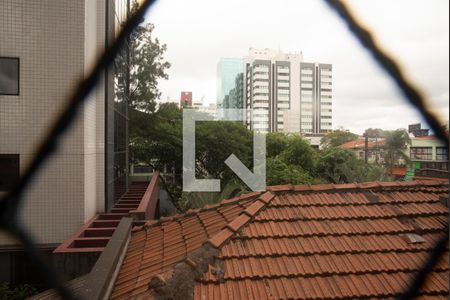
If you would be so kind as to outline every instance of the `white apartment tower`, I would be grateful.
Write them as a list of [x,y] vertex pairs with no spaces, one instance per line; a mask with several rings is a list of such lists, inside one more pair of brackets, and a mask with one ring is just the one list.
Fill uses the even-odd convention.
[[332,127],[332,64],[309,63],[303,62],[300,65],[300,88],[301,92],[300,97],[300,132],[307,134],[323,134],[331,131]]
[[309,63],[303,62],[303,53],[285,53],[275,50],[250,48],[249,54],[244,60],[244,103],[246,108],[253,109],[253,119],[247,118],[247,124],[249,128],[262,132],[283,132],[302,133],[306,135],[319,135],[331,131],[332,121],[332,66],[328,64]]

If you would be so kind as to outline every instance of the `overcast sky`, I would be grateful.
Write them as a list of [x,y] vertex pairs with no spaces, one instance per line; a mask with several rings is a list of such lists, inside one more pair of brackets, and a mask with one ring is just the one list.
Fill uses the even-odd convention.
[[[342,126],[360,134],[365,128],[374,127],[386,129],[404,128],[409,124],[420,121],[420,116],[406,103],[393,85],[332,11],[319,0],[280,0],[276,1],[258,0],[160,0],[148,14],[147,20],[155,25],[155,34],[168,48],[165,58],[173,65],[168,72],[169,80],[159,82],[163,100],[178,100],[182,91],[192,91],[194,99],[205,98],[206,103],[216,102],[216,70],[219,59],[223,57],[240,57],[247,55],[249,47],[280,49],[286,52],[303,52],[305,61],[314,61],[333,64],[333,128]],[[436,111],[447,122],[449,115],[449,0],[354,0],[347,2],[368,28],[372,29],[385,48],[399,60],[412,81],[420,86]]]

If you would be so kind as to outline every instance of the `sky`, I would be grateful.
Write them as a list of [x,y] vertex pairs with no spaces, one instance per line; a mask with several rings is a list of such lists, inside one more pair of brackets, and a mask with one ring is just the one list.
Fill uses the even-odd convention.
[[[303,52],[304,60],[333,64],[333,128],[343,127],[359,134],[367,128],[378,128],[389,129],[406,128],[408,124],[421,122],[422,118],[403,98],[394,85],[359,44],[339,18],[320,0],[280,0],[276,1],[258,0],[160,0],[147,14],[146,21],[155,24],[155,36],[168,47],[164,57],[173,65],[168,71],[169,80],[160,80],[159,85],[163,101],[178,101],[181,91],[192,91],[194,100],[204,98],[204,103],[215,103],[217,96],[217,62],[224,57],[244,57],[250,47],[279,49],[285,52]],[[371,30],[385,49],[399,61],[409,79],[421,89],[433,109],[445,123],[449,120],[449,0],[346,0],[363,25]]]

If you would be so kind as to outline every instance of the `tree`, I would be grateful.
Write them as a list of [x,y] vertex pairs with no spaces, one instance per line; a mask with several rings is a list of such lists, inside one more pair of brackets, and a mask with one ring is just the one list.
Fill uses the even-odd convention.
[[317,181],[306,171],[299,166],[289,165],[282,161],[282,159],[278,157],[268,157],[266,164],[267,168],[266,173],[267,174],[266,183],[268,185],[293,184],[297,184],[316,183]]
[[365,134],[369,137],[367,138],[380,138],[384,136],[385,132],[385,131],[379,128],[369,128],[365,130]]
[[321,139],[321,144],[323,148],[336,147],[337,147],[347,142],[354,140],[358,138],[358,135],[347,131],[342,130],[338,129],[340,130],[334,130],[334,131],[327,134]]
[[311,147],[309,143],[298,135],[292,135],[288,137],[288,143],[283,151],[278,155],[286,164],[291,165],[299,166],[304,170],[310,173],[314,173],[317,158],[315,150]]
[[197,122],[196,127],[196,151],[197,167],[196,172],[206,178],[208,177],[220,179],[230,179],[235,174],[226,166],[224,162],[231,154],[235,154],[247,167],[251,169],[253,160],[252,137],[252,132],[246,128],[241,122],[217,121],[212,121],[210,122]]
[[328,182],[341,183],[362,182],[367,181],[380,180],[383,175],[383,169],[375,165],[366,164],[364,161],[358,159],[354,153],[350,150],[337,147],[331,147],[323,151],[320,156],[317,167],[318,175]]
[[390,168],[395,166],[399,161],[401,159],[408,163],[410,161],[409,158],[405,152],[407,145],[411,143],[408,132],[404,129],[398,129],[394,131],[388,131],[384,132],[385,143],[384,147],[385,151],[385,161],[386,165]]
[[[148,112],[153,112],[156,107],[156,101],[160,96],[157,84],[159,79],[168,79],[168,75],[164,72],[170,67],[170,63],[164,60],[164,54],[167,49],[166,45],[160,43],[158,38],[153,37],[154,24],[147,23],[137,26],[129,37],[128,42],[121,50],[115,61],[115,68],[116,74],[115,81],[116,89],[115,87],[116,101],[119,103],[125,103],[127,99],[129,107],[138,110]],[[138,8],[135,4],[133,7]]]
[[282,133],[268,133],[266,136],[266,153],[267,157],[275,157],[279,155],[280,153],[286,149],[289,143],[289,139],[287,135]]
[[133,163],[145,163],[151,165],[157,169],[162,170],[166,167],[172,172],[179,181],[181,181],[182,165],[182,116],[181,111],[175,103],[163,103],[156,112],[151,114],[135,110],[130,110],[130,126],[134,129],[130,133],[130,147],[131,159]]
[[13,285],[5,282],[0,282],[0,299],[3,300],[19,300],[28,299],[32,296],[37,294],[38,290],[34,287],[30,285],[26,284]]
[[[182,198],[182,165],[183,161],[182,136],[182,110],[174,103],[166,103],[160,105],[156,112],[150,113],[130,109],[130,124],[134,129],[130,134],[130,147],[132,158],[132,162],[148,164],[159,170],[167,169],[174,176],[172,181],[163,177],[164,188],[168,191],[176,206],[181,209],[190,207],[184,202],[177,204]],[[232,185],[231,194],[237,190],[241,191],[247,189],[239,181],[235,175],[224,162],[233,152],[248,168],[252,168],[253,157],[252,150],[252,133],[241,123],[212,121],[210,122],[196,122],[196,177],[221,179],[221,185],[223,189]],[[220,194],[204,197],[211,200],[219,199]]]

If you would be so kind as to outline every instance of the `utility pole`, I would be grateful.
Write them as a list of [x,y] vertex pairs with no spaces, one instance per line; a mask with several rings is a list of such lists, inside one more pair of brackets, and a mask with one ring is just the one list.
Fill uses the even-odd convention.
[[365,139],[364,150],[364,158],[366,165],[368,162],[368,137],[367,130],[363,135]]

